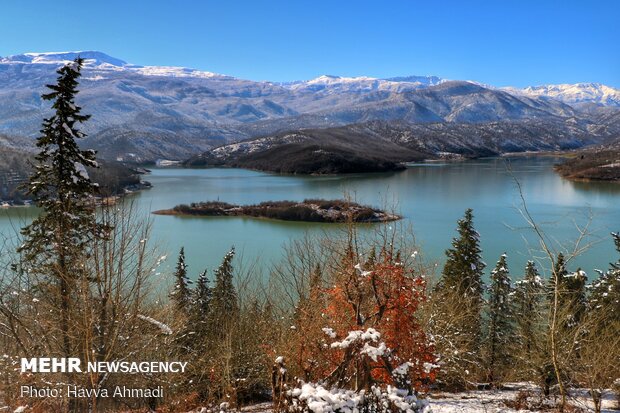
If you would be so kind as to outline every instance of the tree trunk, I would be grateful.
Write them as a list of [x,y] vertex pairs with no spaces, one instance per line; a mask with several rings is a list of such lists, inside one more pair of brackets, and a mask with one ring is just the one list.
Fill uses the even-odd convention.
[[551,329],[550,333],[552,362],[559,388],[561,396],[561,403],[559,407],[560,413],[564,412],[566,401],[566,392],[563,381],[562,382],[561,372],[558,359],[558,351],[556,338],[559,301],[559,293],[560,284],[559,275],[555,270],[553,274],[554,280],[554,290],[552,314],[551,324],[550,329]]
[[596,390],[592,390],[591,392],[592,396],[592,401],[593,399],[595,413],[601,413],[601,394],[600,392]]

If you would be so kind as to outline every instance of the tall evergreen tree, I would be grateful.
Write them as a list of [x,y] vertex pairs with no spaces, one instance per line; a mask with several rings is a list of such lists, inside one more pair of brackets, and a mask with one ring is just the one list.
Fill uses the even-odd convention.
[[549,281],[548,291],[550,304],[552,304],[556,281],[557,277],[558,287],[558,311],[562,321],[559,325],[565,330],[577,326],[584,317],[587,303],[586,298],[586,285],[587,277],[585,273],[580,269],[572,273],[568,273],[564,256],[561,252],[557,257],[552,276]]
[[185,255],[183,246],[180,250],[174,275],[175,279],[175,283],[172,291],[170,295],[171,298],[175,303],[177,310],[186,314],[189,312],[189,307],[192,301],[192,293],[190,287],[191,281],[187,275],[187,265],[185,261]]
[[203,322],[207,319],[209,315],[211,302],[212,298],[212,290],[209,285],[209,281],[207,277],[207,272],[205,269],[198,278],[194,292],[194,307],[196,316],[199,321]]
[[562,308],[568,310],[566,324],[568,328],[572,328],[578,326],[581,322],[586,314],[587,308],[586,288],[587,278],[586,273],[580,269],[567,275],[563,278],[562,287],[561,304]]
[[517,357],[516,366],[521,378],[526,379],[536,377],[545,394],[549,394],[550,387],[554,380],[553,367],[549,359],[548,337],[548,319],[546,311],[546,288],[533,261],[528,261],[523,279],[516,282],[513,300],[513,312],[516,323],[516,353]]
[[473,226],[473,209],[467,209],[463,219],[459,220],[457,230],[460,236],[453,239],[451,248],[446,251],[447,260],[443,270],[439,286],[440,289],[448,289],[456,292],[458,296],[462,297],[468,308],[469,321],[467,325],[461,326],[464,328],[463,332],[472,336],[476,342],[480,343],[482,334],[481,323],[481,315],[483,303],[484,284],[482,280],[483,272],[486,265],[481,259],[480,236]]
[[516,282],[513,303],[514,313],[516,321],[516,329],[517,340],[524,360],[531,360],[534,352],[537,350],[539,333],[539,329],[542,321],[543,303],[545,288],[535,264],[532,260],[527,262],[524,279]]
[[514,348],[514,322],[510,300],[512,290],[510,277],[506,259],[506,254],[502,254],[491,274],[490,296],[489,303],[489,323],[488,328],[487,351],[488,378],[491,383],[497,384],[503,373],[510,369],[513,359],[512,355]]
[[455,289],[461,293],[464,297],[468,297],[477,304],[481,304],[484,288],[482,278],[484,269],[486,265],[481,258],[480,237],[479,233],[475,230],[473,223],[473,210],[468,208],[465,212],[464,218],[458,221],[458,229],[459,237],[452,240],[452,248],[446,251],[447,260],[443,270],[441,281],[442,288],[450,288]]
[[56,84],[46,86],[52,91],[42,95],[43,100],[52,101],[53,115],[44,120],[40,136],[36,144],[40,151],[35,158],[34,172],[30,177],[27,187],[27,192],[42,210],[41,214],[21,231],[25,241],[19,250],[23,254],[25,265],[31,273],[39,273],[56,285],[57,299],[63,350],[66,356],[72,356],[73,346],[70,337],[71,311],[76,281],[86,276],[83,270],[83,263],[89,241],[105,237],[109,229],[96,221],[94,196],[98,186],[90,180],[86,167],[96,168],[95,152],[91,150],[80,150],[77,140],[87,136],[77,128],[91,116],[81,114],[81,108],[74,103],[83,60],[78,57],[75,61],[60,68]]
[[473,380],[472,377],[478,374],[482,362],[480,349],[483,344],[482,329],[482,313],[484,301],[483,293],[484,287],[482,276],[485,265],[481,258],[479,234],[474,228],[472,209],[467,209],[463,219],[458,221],[458,229],[459,237],[453,239],[451,248],[446,251],[447,260],[438,284],[433,294],[434,305],[431,329],[438,342],[438,351],[442,357],[443,363],[440,379],[454,387],[464,387]]
[[236,291],[233,282],[233,268],[232,263],[235,253],[234,246],[225,256],[222,262],[215,272],[215,285],[212,292],[211,311],[212,317],[215,323],[215,327],[219,327],[228,320],[235,317],[239,311]]

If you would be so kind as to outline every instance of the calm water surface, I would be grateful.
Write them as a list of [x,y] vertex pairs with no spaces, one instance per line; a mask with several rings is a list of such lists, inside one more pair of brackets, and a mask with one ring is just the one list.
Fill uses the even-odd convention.
[[[134,196],[146,216],[149,211],[168,208],[178,204],[217,199],[231,203],[246,204],[270,200],[302,200],[306,198],[342,198],[345,192],[351,194],[358,202],[376,206],[393,205],[413,228],[425,259],[442,265],[444,253],[455,233],[456,222],[468,206],[474,209],[476,227],[481,235],[484,258],[491,268],[501,253],[507,252],[513,276],[519,274],[530,255],[529,248],[538,248],[536,240],[519,211],[521,203],[514,177],[521,183],[529,211],[551,237],[566,245],[578,235],[575,224],[585,224],[591,216],[590,229],[594,235],[587,240],[596,243],[572,264],[581,267],[594,277],[594,268],[608,268],[608,262],[618,260],[608,232],[620,230],[620,185],[607,183],[573,183],[563,180],[553,172],[552,167],[557,158],[518,158],[510,160],[510,173],[505,159],[490,159],[459,163],[417,165],[398,173],[308,177],[276,175],[237,169],[156,169],[146,178],[155,186]],[[306,233],[316,234],[337,229],[332,225],[237,218],[201,218],[152,215],[154,235],[162,254],[169,254],[168,267],[173,267],[176,251],[184,245],[193,278],[205,267],[214,268],[233,244],[248,262],[259,258],[264,268],[282,257],[282,246],[294,239],[302,238]],[[13,208],[0,211],[0,232],[7,236],[24,220],[37,212],[32,208]]]

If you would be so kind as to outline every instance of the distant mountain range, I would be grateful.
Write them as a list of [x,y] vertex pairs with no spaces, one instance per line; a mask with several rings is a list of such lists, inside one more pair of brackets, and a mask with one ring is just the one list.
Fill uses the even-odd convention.
[[[426,155],[440,151],[479,153],[480,144],[467,152],[468,142],[483,141],[488,152],[577,146],[609,139],[618,128],[617,114],[620,110],[620,90],[599,84],[549,85],[521,89],[492,87],[464,81],[450,81],[434,76],[411,76],[388,78],[321,76],[313,80],[283,83],[251,81],[187,68],[133,65],[100,52],[87,51],[58,53],[28,53],[0,58],[0,134],[8,136],[0,140],[0,146],[29,141],[23,139],[37,136],[42,118],[49,111],[48,104],[39,98],[46,84],[54,81],[58,67],[79,55],[86,59],[78,103],[93,116],[86,126],[87,145],[98,150],[104,158],[134,161],[148,161],[160,158],[183,159],[229,143],[265,136],[278,137],[301,129],[338,128],[346,125],[368,131],[373,122],[413,134],[417,143],[408,149]],[[517,137],[516,131],[527,131]],[[375,133],[368,132],[367,139]]]

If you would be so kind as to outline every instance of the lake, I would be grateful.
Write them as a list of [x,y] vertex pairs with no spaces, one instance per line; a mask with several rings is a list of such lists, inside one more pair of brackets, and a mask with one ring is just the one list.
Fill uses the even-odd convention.
[[[395,173],[328,176],[287,176],[237,169],[154,169],[147,178],[155,187],[132,196],[147,217],[149,211],[170,208],[178,204],[210,200],[218,200],[238,204],[247,204],[270,200],[302,200],[306,198],[341,198],[347,192],[358,202],[378,207],[391,206],[404,217],[403,223],[412,225],[421,252],[427,261],[442,265],[445,251],[455,234],[456,222],[468,207],[474,209],[475,225],[481,236],[484,259],[492,268],[501,253],[506,252],[513,277],[518,277],[530,256],[529,248],[539,248],[536,240],[519,211],[521,202],[515,179],[520,182],[529,211],[550,237],[567,244],[579,235],[575,224],[582,225],[591,220],[589,241],[595,244],[571,265],[571,269],[581,266],[593,278],[595,268],[607,269],[610,261],[618,260],[609,232],[620,231],[620,185],[611,183],[572,183],[561,178],[551,169],[558,159],[547,157],[520,157],[509,159],[497,158],[455,163],[427,163],[410,166],[407,170]],[[202,269],[215,267],[233,244],[246,262],[259,258],[263,269],[282,257],[283,245],[308,233],[316,235],[339,229],[333,224],[298,223],[245,218],[182,217],[149,215],[153,222],[153,236],[162,254],[169,257],[164,271],[173,267],[179,247],[184,246],[191,276],[195,278]],[[11,208],[0,211],[0,232],[9,235],[18,224],[36,213],[35,208]]]

